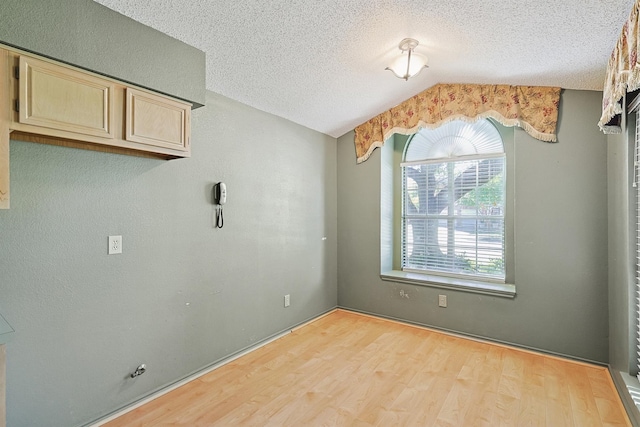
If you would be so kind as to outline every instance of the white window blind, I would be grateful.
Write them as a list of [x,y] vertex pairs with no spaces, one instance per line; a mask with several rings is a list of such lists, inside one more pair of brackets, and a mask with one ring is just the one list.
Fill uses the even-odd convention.
[[405,162],[401,165],[403,175],[402,244],[401,258],[403,270],[467,277],[471,276],[492,279],[503,282],[505,278],[505,156],[501,137],[495,128],[487,121],[471,124],[458,121],[434,130],[423,130],[410,141],[405,153]]

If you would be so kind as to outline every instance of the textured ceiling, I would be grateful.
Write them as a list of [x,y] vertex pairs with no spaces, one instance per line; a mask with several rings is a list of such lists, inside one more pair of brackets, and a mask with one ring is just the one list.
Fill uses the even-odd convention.
[[[439,0],[270,0],[221,1],[216,0],[97,0],[97,2],[206,52],[207,62],[207,88],[222,95],[335,137],[340,136],[366,120],[437,83],[475,83],[559,86],[570,89],[602,90],[606,64],[635,0]],[[399,53],[397,45],[406,36],[420,41],[416,51],[429,57],[429,68],[407,82],[384,70]]]

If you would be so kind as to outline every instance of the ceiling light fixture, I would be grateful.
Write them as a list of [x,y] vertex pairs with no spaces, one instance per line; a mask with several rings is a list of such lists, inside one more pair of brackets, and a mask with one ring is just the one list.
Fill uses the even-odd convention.
[[394,73],[396,77],[406,80],[420,73],[422,69],[427,68],[427,59],[425,56],[412,52],[419,43],[417,40],[410,38],[404,38],[399,44],[399,48],[402,52],[401,56],[396,59],[393,64],[386,68]]

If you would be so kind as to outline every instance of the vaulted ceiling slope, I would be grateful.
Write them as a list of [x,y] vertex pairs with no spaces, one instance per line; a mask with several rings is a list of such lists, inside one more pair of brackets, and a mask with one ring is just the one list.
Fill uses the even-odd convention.
[[[269,0],[145,0],[95,0],[101,4],[206,52],[208,89],[251,106],[335,137],[340,136],[366,120],[437,83],[469,83],[558,86],[569,89],[602,90],[607,61],[633,5],[634,0],[540,0],[527,2],[510,0]],[[384,70],[399,53],[398,44],[406,36],[420,41],[416,51],[429,57],[429,68],[406,83]]]

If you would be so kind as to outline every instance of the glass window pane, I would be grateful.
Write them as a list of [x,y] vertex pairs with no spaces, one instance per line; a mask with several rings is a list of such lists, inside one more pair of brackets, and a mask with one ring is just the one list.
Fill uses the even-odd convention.
[[[505,192],[505,156],[485,158],[477,157],[467,160],[445,159],[434,163],[430,162],[405,166],[403,218],[402,254],[403,268],[476,276],[492,277],[504,280],[504,214]],[[444,145],[436,150],[417,148],[412,153],[445,153]],[[498,145],[493,144],[490,153],[503,151],[501,138]],[[479,134],[469,133],[465,135],[476,135],[464,143],[473,145]],[[432,148],[441,143],[433,138],[428,141]],[[421,144],[426,143],[424,138],[419,138],[409,144]],[[481,152],[481,142],[474,151]],[[470,149],[467,145],[465,153]]]

